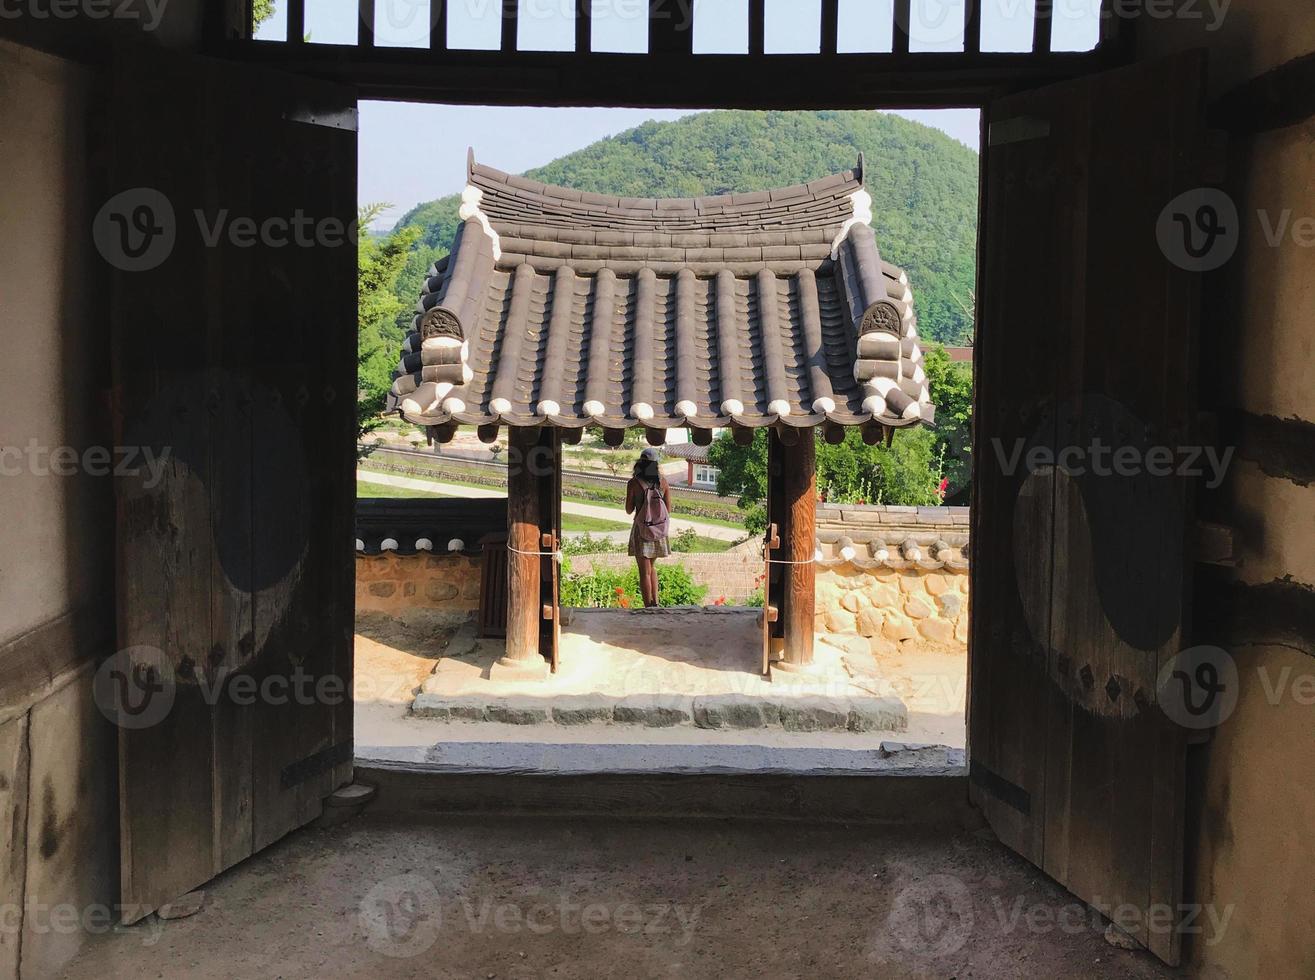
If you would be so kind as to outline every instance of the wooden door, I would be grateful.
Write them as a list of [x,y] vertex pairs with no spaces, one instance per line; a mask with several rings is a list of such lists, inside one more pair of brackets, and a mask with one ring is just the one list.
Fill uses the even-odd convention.
[[785,566],[778,563],[782,541],[786,540],[789,511],[784,499],[783,447],[775,429],[767,432],[767,484],[765,503],[767,527],[764,540],[764,576],[763,580],[764,602],[761,620],[763,645],[761,671],[764,676],[769,674],[771,664],[784,648],[784,628],[785,606],[788,599],[786,587]]
[[113,335],[113,379],[118,439],[168,461],[162,471],[124,475],[117,480],[118,676],[157,696],[153,704],[119,703],[122,896],[130,921],[197,886],[320,814],[322,798],[351,779],[354,453],[356,387],[355,98],[351,90],[232,65],[144,49],[116,56],[102,120],[108,206],[97,220],[97,242],[112,272],[107,316]]
[[560,558],[558,554],[562,541],[561,497],[562,491],[562,444],[561,431],[554,427],[543,427],[540,431],[535,464],[539,469],[537,485],[539,495],[540,549],[544,554],[541,560],[540,589],[542,608],[540,624],[540,650],[554,673],[558,669],[560,657]]
[[[1185,731],[1168,720],[1156,697],[1160,668],[1184,648],[1190,573],[1185,545],[1192,517],[1191,480],[1182,474],[1152,475],[1145,464],[1151,447],[1190,446],[1194,440],[1198,280],[1168,258],[1157,240],[1157,224],[1170,201],[1202,184],[1205,138],[1203,123],[1204,59],[1194,54],[1005,98],[988,107],[980,329],[978,340],[969,737],[971,794],[1003,841],[1097,909],[1136,908],[1136,920],[1119,923],[1170,964],[1180,957],[1180,933],[1154,919],[1181,903]],[[1121,448],[1142,464],[1113,468],[1095,440],[1112,452]]]

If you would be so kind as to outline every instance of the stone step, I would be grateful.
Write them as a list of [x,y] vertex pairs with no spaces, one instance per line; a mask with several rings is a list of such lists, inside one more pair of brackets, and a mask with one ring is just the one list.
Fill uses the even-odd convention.
[[909,713],[905,704],[895,697],[834,697],[815,695],[792,697],[758,697],[735,694],[698,696],[652,695],[615,696],[595,694],[543,697],[514,695],[494,697],[421,693],[411,705],[413,717],[447,721],[480,721],[522,725],[553,724],[572,726],[592,724],[615,724],[654,727],[690,726],[712,730],[773,728],[793,732],[850,731],[906,731]]

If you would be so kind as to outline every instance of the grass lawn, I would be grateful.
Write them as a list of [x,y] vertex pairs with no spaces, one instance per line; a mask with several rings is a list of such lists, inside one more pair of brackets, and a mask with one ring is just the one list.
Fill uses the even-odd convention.
[[605,532],[627,530],[630,524],[586,516],[582,516],[563,513],[562,518],[563,532]]
[[736,542],[720,540],[701,536],[697,536],[694,540],[694,547],[684,552],[673,550],[673,554],[692,553],[720,553],[728,551],[735,546]]
[[440,493],[389,486],[382,484],[357,481],[357,498],[400,498],[398,499],[429,497],[443,497]]
[[[684,510],[678,497],[674,502],[673,515],[692,521],[743,531],[743,523],[722,519]],[[443,496],[440,494],[394,488],[372,483],[366,484],[367,490],[358,490],[358,496],[396,497]],[[492,489],[488,486],[455,479],[450,474],[434,471],[434,479],[439,482],[485,490]],[[588,498],[579,498],[563,495],[563,501],[598,506],[608,506],[608,501]],[[624,523],[611,527],[603,526],[609,522],[602,521],[598,527],[588,527],[564,528],[564,530],[619,530],[630,526]],[[358,465],[358,470],[388,474],[388,471],[374,468],[363,462]],[[622,492],[618,489],[614,500],[619,508],[622,503]],[[572,520],[588,520],[585,518],[572,518]],[[425,465],[426,470],[432,468]]]

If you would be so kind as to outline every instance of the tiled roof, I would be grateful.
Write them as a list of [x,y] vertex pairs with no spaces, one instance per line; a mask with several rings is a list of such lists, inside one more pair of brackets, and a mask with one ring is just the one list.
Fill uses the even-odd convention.
[[626,427],[814,425],[824,420],[904,426],[933,419],[917,338],[912,293],[905,273],[881,259],[870,224],[870,200],[862,185],[862,167],[806,184],[775,190],[676,200],[614,197],[551,187],[472,162],[452,254],[431,268],[394,382],[392,406],[417,425],[439,426],[446,423]]
[[692,443],[666,444],[660,447],[663,454],[670,457],[701,464],[710,464],[710,446],[702,446]]

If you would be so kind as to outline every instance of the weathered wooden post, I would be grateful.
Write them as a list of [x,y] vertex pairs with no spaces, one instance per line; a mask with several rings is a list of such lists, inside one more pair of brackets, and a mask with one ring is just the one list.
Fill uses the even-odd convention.
[[540,488],[534,469],[539,441],[539,429],[534,427],[508,426],[509,444],[507,482],[508,504],[508,550],[506,654],[498,664],[507,668],[540,669],[544,664],[539,649],[541,605]]
[[791,563],[785,565],[784,640],[785,663],[791,667],[806,667],[813,661],[815,599],[815,567],[814,563],[816,516],[815,439],[812,430],[804,430],[793,444],[781,443],[786,520],[781,523],[784,535],[782,560]]

